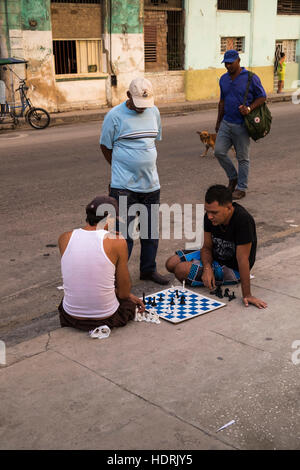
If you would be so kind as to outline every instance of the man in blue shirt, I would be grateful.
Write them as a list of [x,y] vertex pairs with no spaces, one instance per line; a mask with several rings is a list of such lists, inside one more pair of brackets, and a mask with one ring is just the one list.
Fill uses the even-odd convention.
[[[223,62],[228,72],[223,75],[220,80],[220,89],[221,93],[218,110],[218,116],[216,126],[217,137],[215,147],[215,155],[229,178],[229,188],[232,192],[232,197],[234,201],[245,197],[248,185],[249,163],[249,155],[250,139],[244,123],[244,116],[248,114],[254,109],[262,105],[266,99],[266,94],[258,75],[253,75],[245,105],[243,105],[245,95],[248,81],[248,72],[245,68],[240,66],[240,58],[238,52],[234,50],[228,50],[224,55]],[[234,146],[238,163],[238,172],[228,155],[228,151],[232,145]]]
[[100,141],[100,146],[105,159],[111,166],[111,173],[110,196],[118,200],[120,208],[120,215],[127,220],[119,227],[127,241],[129,258],[133,247],[134,225],[135,214],[139,212],[141,249],[140,264],[140,279],[153,281],[163,285],[168,284],[168,280],[157,272],[155,259],[158,247],[158,210],[160,199],[160,187],[156,164],[157,154],[154,140],[161,140],[161,123],[159,110],[154,104],[153,92],[151,82],[140,77],[131,81],[127,94],[128,99],[108,112],[103,123]]

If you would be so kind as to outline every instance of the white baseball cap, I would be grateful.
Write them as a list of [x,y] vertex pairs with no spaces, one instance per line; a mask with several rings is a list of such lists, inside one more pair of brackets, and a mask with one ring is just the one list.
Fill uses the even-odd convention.
[[153,90],[152,85],[150,81],[142,77],[139,77],[133,80],[132,80],[129,87],[129,91],[132,97],[134,104],[137,108],[148,108],[154,106],[154,101]]

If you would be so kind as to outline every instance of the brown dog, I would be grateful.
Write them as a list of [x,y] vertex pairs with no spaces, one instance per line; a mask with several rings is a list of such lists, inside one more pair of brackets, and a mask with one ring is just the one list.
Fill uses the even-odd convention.
[[[212,133],[212,134],[206,131],[201,131],[203,132],[196,131],[199,136],[200,136],[200,140],[205,144],[206,148],[205,153],[201,155],[201,157],[205,157],[207,155],[209,148],[212,148],[213,152],[214,152],[215,145],[217,133]],[[231,149],[234,155],[236,154],[234,147],[232,145]]]
[[214,152],[215,143],[217,134],[210,134],[210,133],[206,131],[202,131],[202,132],[197,131],[197,134],[199,134],[200,138],[201,141],[205,144],[206,148],[205,153],[201,155],[201,157],[205,157],[207,155],[209,148],[213,148],[212,149]]

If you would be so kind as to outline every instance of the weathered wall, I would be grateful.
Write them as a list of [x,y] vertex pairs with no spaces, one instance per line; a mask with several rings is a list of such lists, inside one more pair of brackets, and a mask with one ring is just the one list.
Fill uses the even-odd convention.
[[69,4],[51,3],[52,35],[54,39],[75,39],[96,38],[100,38],[102,33],[102,27],[101,6],[98,4]]
[[85,109],[106,106],[106,94],[105,79],[95,79],[93,80],[84,80],[56,81],[56,89],[58,93],[57,102],[58,110],[63,111],[73,109]]
[[107,81],[107,93],[109,104],[114,106],[126,99],[126,94],[130,81],[137,76],[144,74],[144,48],[143,25],[143,17],[144,13],[143,4],[143,0],[111,0],[111,11],[109,5],[109,0],[104,0],[104,7],[106,12],[105,17],[105,35],[104,33],[105,46],[108,52],[108,58],[109,66],[112,74],[116,75],[117,81],[117,86],[111,86]]
[[44,107],[51,111],[57,109],[57,98],[55,84],[52,45],[52,38],[50,16],[50,0],[21,0],[21,18],[24,58],[28,60],[27,71],[27,77],[29,88],[29,94],[32,100],[35,105]]
[[185,75],[185,71],[169,71],[167,72],[146,72],[145,75],[146,78],[151,81],[153,87],[155,102],[160,103],[176,102],[185,101],[184,85]]

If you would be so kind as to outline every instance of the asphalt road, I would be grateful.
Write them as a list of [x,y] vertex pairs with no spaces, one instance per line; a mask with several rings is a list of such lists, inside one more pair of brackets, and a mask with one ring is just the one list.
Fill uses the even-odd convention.
[[[0,133],[1,187],[1,216],[2,234],[0,242],[1,272],[1,293],[0,338],[12,337],[18,327],[26,335],[32,330],[41,328],[36,322],[41,319],[47,324],[58,324],[54,313],[62,294],[57,288],[61,283],[60,262],[57,246],[58,236],[63,232],[82,225],[84,221],[84,207],[96,195],[107,191],[110,173],[109,168],[100,153],[98,141],[102,123],[90,122],[49,128],[43,131],[29,130]],[[276,250],[279,242],[293,245],[300,232],[300,131],[299,127],[300,106],[289,103],[278,103],[270,106],[273,116],[273,124],[271,134],[257,143],[251,143],[251,167],[248,193],[242,204],[255,216],[259,240],[258,258]],[[158,144],[158,165],[161,184],[161,202],[171,205],[175,203],[186,204],[203,203],[205,191],[210,184],[219,183],[228,184],[224,172],[210,152],[206,158],[201,158],[203,147],[195,131],[200,130],[213,131],[216,118],[216,109],[202,112],[163,118],[163,141]],[[184,247],[184,240],[170,240],[160,241],[158,260],[159,270],[164,273],[164,260],[178,247]],[[136,292],[142,289],[138,275],[139,251],[137,241],[129,265]]]

